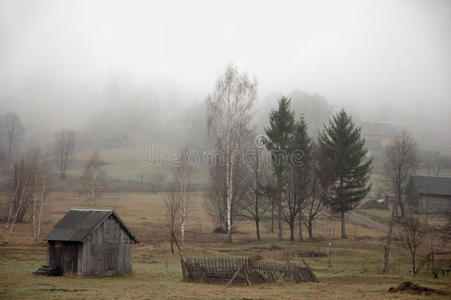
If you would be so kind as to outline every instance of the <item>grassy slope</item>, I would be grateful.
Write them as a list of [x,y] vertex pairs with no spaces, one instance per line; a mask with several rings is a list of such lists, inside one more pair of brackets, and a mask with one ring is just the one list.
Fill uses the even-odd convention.
[[[154,146],[151,151],[149,147],[136,147],[105,149],[98,149],[102,159],[106,164],[103,167],[106,172],[107,176],[124,180],[133,180],[140,181],[142,174],[144,177],[143,182],[148,182],[150,177],[156,173],[160,173],[164,175],[166,184],[170,180],[171,170],[167,162],[167,153],[175,149],[162,146]],[[191,179],[193,184],[204,184],[207,180],[207,172],[205,168],[193,168]],[[79,163],[74,166],[69,166],[68,175],[79,176],[83,174],[83,163]],[[86,161],[92,152],[90,151],[79,152],[74,155],[73,159],[79,161]],[[143,155],[145,164],[140,158]],[[153,157],[151,162],[149,157]]]

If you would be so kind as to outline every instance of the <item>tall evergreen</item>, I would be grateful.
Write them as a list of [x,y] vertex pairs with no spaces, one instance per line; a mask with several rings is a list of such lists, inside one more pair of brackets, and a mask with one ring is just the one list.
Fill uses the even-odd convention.
[[270,114],[269,127],[265,128],[266,137],[265,144],[267,148],[271,153],[272,163],[276,180],[276,199],[278,206],[278,239],[282,241],[282,192],[284,181],[284,174],[288,165],[288,159],[287,155],[290,151],[291,143],[293,139],[293,134],[295,126],[295,119],[294,112],[291,108],[290,98],[282,97],[278,102],[278,106],[277,110],[272,110]]
[[366,196],[372,186],[369,182],[372,160],[366,158],[367,150],[364,149],[364,140],[361,136],[360,132],[360,128],[356,126],[351,117],[342,109],[339,113],[335,114],[328,124],[319,135],[319,146],[324,155],[330,159],[334,165],[334,170],[335,183],[331,190],[331,194],[326,200],[326,205],[333,211],[340,213],[341,221],[341,237],[346,239],[345,223],[344,214],[356,207],[360,200]]
[[298,150],[302,150],[304,153],[305,157],[308,153],[309,149],[309,145],[311,140],[307,132],[309,127],[306,122],[304,117],[302,116],[301,116],[294,126],[294,134],[292,143],[291,143],[294,151]]
[[302,218],[302,209],[305,207],[307,198],[310,196],[312,178],[311,173],[310,146],[311,141],[307,133],[308,126],[303,116],[302,115],[296,123],[294,128],[293,139],[291,144],[289,172],[286,202],[287,202],[287,208],[284,214],[284,220],[288,223],[290,230],[290,240],[294,240],[294,227],[296,220],[296,216],[298,216],[298,225],[299,239],[303,241],[302,228],[303,221]]

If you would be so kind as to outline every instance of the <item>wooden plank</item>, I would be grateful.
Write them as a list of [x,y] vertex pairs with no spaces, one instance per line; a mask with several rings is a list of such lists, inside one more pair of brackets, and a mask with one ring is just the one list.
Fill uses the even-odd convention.
[[234,273],[232,277],[226,285],[226,288],[230,287],[230,286],[237,276],[241,270],[241,268],[239,269]]
[[249,279],[248,268],[245,266],[244,265],[241,269],[243,270],[248,286],[251,286],[252,284],[250,278]]

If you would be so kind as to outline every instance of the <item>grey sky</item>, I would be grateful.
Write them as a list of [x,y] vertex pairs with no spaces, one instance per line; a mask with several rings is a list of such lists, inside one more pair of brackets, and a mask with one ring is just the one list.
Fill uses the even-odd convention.
[[[261,96],[274,90],[286,93],[295,88],[323,94],[333,103],[356,103],[356,107],[377,107],[386,102],[395,110],[405,106],[417,113],[412,104],[421,111],[427,106],[432,115],[445,109],[451,112],[451,1],[210,1],[0,1],[0,88],[11,97],[22,98],[20,90],[44,78],[50,81],[49,86],[63,86],[71,91],[84,86],[86,95],[100,93],[109,72],[127,72],[139,86],[157,80],[170,81],[192,90],[200,97],[211,90],[215,80],[230,61],[258,78]],[[77,96],[59,100],[75,106],[89,103],[90,97]],[[45,91],[39,97],[47,96]]]

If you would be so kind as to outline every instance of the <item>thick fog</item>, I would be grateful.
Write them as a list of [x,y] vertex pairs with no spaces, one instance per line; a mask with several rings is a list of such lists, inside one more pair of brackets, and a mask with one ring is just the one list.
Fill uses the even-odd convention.
[[[333,110],[345,107],[357,121],[391,121],[410,130],[422,145],[432,145],[445,151],[451,151],[451,2],[447,1],[157,1],[0,1],[0,114],[14,110],[22,120],[29,140],[34,136],[51,136],[56,129],[66,128],[122,134],[115,124],[120,123],[127,128],[127,134],[133,131],[158,136],[159,130],[171,128],[177,133],[178,123],[189,122],[194,129],[192,114],[203,109],[202,103],[214,87],[214,83],[229,63],[234,63],[259,81],[260,114],[255,120],[264,124],[267,111],[274,105],[278,95],[316,95],[330,104]],[[200,112],[194,122],[203,122]],[[128,119],[124,116],[138,116]]]

